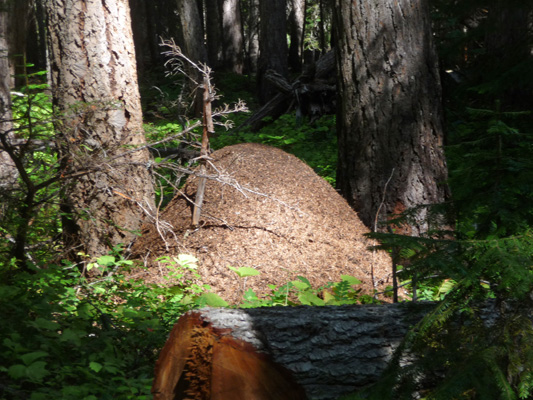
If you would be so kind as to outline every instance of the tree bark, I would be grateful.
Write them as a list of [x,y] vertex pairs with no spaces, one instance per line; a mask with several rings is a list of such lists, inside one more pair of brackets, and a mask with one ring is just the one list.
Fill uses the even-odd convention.
[[222,18],[222,31],[224,58],[224,64],[225,70],[239,74],[243,74],[243,48],[244,43],[243,38],[243,31],[239,0],[218,0],[221,2]]
[[[409,209],[442,202],[448,197],[446,163],[442,147],[443,137],[441,90],[436,57],[432,41],[427,1],[387,0],[375,3],[334,0],[334,13],[337,43],[338,88],[337,125],[339,144],[339,156],[337,184],[343,195],[359,214],[363,222],[373,230],[391,217]],[[415,215],[415,220],[403,227],[400,233],[418,235],[427,231],[426,208],[421,208]]]
[[[197,64],[201,63],[203,64],[208,63],[206,47],[204,43],[204,33],[201,13],[196,1],[186,0],[177,0],[178,7],[177,9],[180,21],[179,34],[177,39],[177,43],[183,51],[184,55]],[[191,115],[198,118],[202,112],[202,94],[200,90],[197,90],[197,85],[202,82],[201,72],[187,64],[184,68],[191,79],[188,79],[188,95],[192,100],[192,110]]]
[[12,80],[10,87],[18,87],[24,85],[25,79],[22,75],[24,74],[25,68],[26,43],[31,11],[30,0],[18,0],[7,2],[8,8],[8,16],[7,31],[9,51],[10,56],[9,60]]
[[210,67],[216,71],[223,67],[224,61],[223,57],[222,19],[219,0],[214,1],[205,1],[206,13],[206,40],[209,63]]
[[239,74],[243,74],[244,64],[244,43],[240,4],[240,0],[216,0],[216,1],[206,1],[206,22],[207,45],[209,60],[209,65],[215,70],[223,70],[233,72]]
[[255,73],[258,71],[259,53],[259,35],[260,29],[259,4],[259,0],[248,0],[247,27],[247,35],[245,35],[246,60],[245,63],[249,73]]
[[[0,144],[9,146],[13,137],[12,127],[13,128],[11,105],[11,95],[10,91],[11,81],[10,67],[8,58],[9,52],[8,48],[7,25],[8,18],[7,11],[7,0],[0,0]],[[13,161],[7,152],[0,150],[0,194],[4,201],[7,201],[8,192],[12,190],[16,183],[18,175],[17,170]],[[0,219],[3,213],[0,207]]]
[[272,86],[265,78],[265,74],[267,70],[272,70],[285,77],[288,77],[288,58],[286,12],[286,0],[260,0],[260,38],[259,42],[260,50],[258,65],[258,73],[259,95],[260,102],[264,104],[272,98],[276,92]]
[[142,113],[138,88],[128,2],[124,0],[84,0],[52,0],[47,3],[49,19],[48,24],[52,77],[53,105],[58,118],[56,129],[62,165],[61,175],[65,178],[78,176],[64,183],[65,198],[61,210],[65,212],[64,231],[66,242],[77,252],[82,251],[91,256],[98,256],[106,253],[119,243],[129,244],[141,226],[146,210],[154,210],[153,185],[147,167],[149,156],[148,150],[134,150],[145,142],[142,126]]
[[298,72],[301,71],[302,65],[304,32],[305,24],[306,0],[291,0],[291,11],[289,15],[290,38],[289,57],[289,65],[292,71]]
[[141,82],[145,71],[156,65],[158,60],[157,53],[155,50],[154,41],[156,41],[153,28],[151,25],[154,21],[150,14],[150,8],[153,8],[153,5],[148,5],[144,0],[129,0],[130,10],[131,10],[132,30],[133,37],[135,48],[137,71],[140,80]]
[[[395,350],[400,344],[408,330],[421,319],[435,305],[428,303],[402,303],[398,304],[382,305],[307,307],[279,307],[251,309],[204,309],[190,312],[181,317],[171,333],[157,361],[152,391],[156,400],[182,399],[179,394],[180,390],[192,389],[196,380],[201,379],[205,387],[211,385],[214,392],[192,399],[217,399],[213,382],[223,380],[234,382],[236,378],[227,376],[226,363],[230,364],[232,372],[239,375],[239,385],[234,385],[230,399],[303,399],[300,389],[304,389],[307,399],[334,399],[376,382],[389,363]],[[292,397],[270,396],[270,390],[282,384]],[[212,357],[228,345],[233,349],[230,360],[220,356],[216,361]],[[243,397],[239,390],[247,391],[249,387],[256,387],[255,397]],[[201,371],[207,364],[211,368],[209,374]],[[276,372],[281,372],[285,380],[280,382]],[[254,363],[253,358],[263,357],[262,362]],[[263,382],[261,388],[257,388],[255,381]]]

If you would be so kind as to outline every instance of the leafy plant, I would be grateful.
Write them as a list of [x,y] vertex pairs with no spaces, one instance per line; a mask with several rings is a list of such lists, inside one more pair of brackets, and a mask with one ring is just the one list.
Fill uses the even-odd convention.
[[[268,285],[272,292],[264,298],[259,298],[257,294],[250,288],[246,290],[243,287],[243,302],[238,306],[243,308],[262,307],[268,306],[309,305],[319,306],[330,305],[354,304],[368,301],[368,299],[360,295],[361,290],[353,287],[361,284],[361,281],[354,277],[347,275],[341,275],[341,282],[333,283],[314,289],[306,277],[298,276],[296,280],[293,280],[279,287],[272,285]],[[232,270],[241,278],[245,279],[250,276],[255,276],[259,274],[257,270],[247,267],[233,268],[235,267],[228,267]]]
[[[169,330],[182,312],[207,303],[203,301],[194,302],[203,288],[197,286],[163,287],[152,285],[127,277],[127,269],[132,264],[117,253],[100,257],[94,261],[94,267],[100,269],[103,275],[100,279],[89,281],[81,274],[76,266],[68,263],[61,266],[51,265],[46,269],[34,268],[34,274],[19,272],[0,283],[0,301],[3,311],[3,322],[0,328],[0,397],[6,399],[25,398],[32,399],[67,398],[80,399],[149,398],[153,367],[157,354],[155,350],[163,346]],[[174,277],[185,271],[195,271],[195,259],[182,254],[170,263]]]

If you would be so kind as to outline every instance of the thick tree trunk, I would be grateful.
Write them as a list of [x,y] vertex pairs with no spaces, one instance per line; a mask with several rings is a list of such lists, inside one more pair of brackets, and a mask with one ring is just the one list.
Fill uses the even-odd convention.
[[248,0],[247,34],[245,36],[246,59],[245,64],[247,67],[249,73],[255,73],[258,71],[259,49],[259,36],[260,28],[259,5],[259,0]]
[[209,65],[216,71],[221,69],[239,74],[243,74],[244,62],[244,45],[243,30],[239,0],[216,0],[216,1],[206,1],[206,22],[207,46],[209,58]]
[[[448,194],[446,183],[447,172],[443,149],[443,137],[441,91],[436,57],[432,41],[428,7],[426,0],[386,0],[375,3],[334,0],[334,14],[337,40],[338,90],[337,123],[339,143],[339,156],[337,184],[342,193],[358,212],[363,222],[372,229],[392,216],[411,208],[443,202]],[[425,209],[420,209],[414,222],[404,226],[403,233],[418,235],[428,230]]]
[[46,16],[44,12],[44,6],[43,4],[44,0],[32,0],[30,7],[31,7],[29,23],[25,47],[26,49],[26,55],[28,63],[33,64],[36,69],[41,70],[47,70],[46,31],[45,26]]
[[222,19],[219,0],[214,1],[205,1],[206,13],[206,39],[208,58],[210,67],[217,71],[223,66],[224,60],[223,55]]
[[25,70],[24,62],[25,62],[27,36],[31,12],[31,4],[30,0],[7,1],[8,11],[8,18],[7,29],[9,52],[10,56],[9,60],[12,80],[10,87],[20,86],[24,85],[26,79],[22,76]]
[[297,72],[301,71],[303,52],[303,43],[305,22],[306,4],[306,0],[291,0],[291,11],[289,15],[290,38],[289,57],[289,65],[292,70]]
[[[11,106],[11,99],[10,88],[11,82],[9,61],[8,56],[9,52],[7,38],[7,0],[0,0],[0,144],[3,148],[9,145],[13,136],[12,127],[13,129]],[[14,162],[8,153],[0,150],[0,197],[5,201],[7,200],[8,192],[12,190],[16,183],[18,175]],[[2,216],[2,210],[0,207],[0,219]]]
[[[204,64],[208,62],[207,55],[207,50],[204,41],[204,34],[201,11],[196,1],[186,0],[177,0],[178,7],[177,10],[180,22],[179,31],[177,42],[186,57],[196,64]],[[202,112],[202,91],[197,89],[197,85],[202,82],[201,72],[187,64],[184,68],[191,79],[188,80],[188,94],[192,101],[192,110],[191,115],[198,118]]]
[[286,0],[260,0],[260,38],[259,42],[260,50],[258,69],[259,99],[263,105],[272,98],[276,92],[272,85],[265,78],[265,74],[267,70],[272,70],[285,77],[288,77],[288,50],[287,43],[286,4]]
[[149,158],[148,150],[138,151],[134,148],[143,144],[142,113],[138,88],[128,2],[124,0],[88,0],[84,1],[68,0],[52,0],[47,3],[49,19],[48,25],[52,76],[52,85],[54,108],[60,120],[56,123],[57,135],[61,150],[62,174],[65,178],[80,175],[65,183],[65,202],[62,208],[67,213],[64,228],[67,244],[92,256],[104,254],[120,243],[128,244],[135,236],[145,216],[145,210],[154,210],[153,188],[150,174],[147,169]]
[[224,66],[226,70],[239,74],[243,74],[243,52],[244,48],[242,23],[239,0],[219,0],[221,3],[223,49],[224,53]]
[[[336,399],[340,396],[360,389],[371,383],[376,382],[389,363],[395,350],[399,345],[409,329],[420,320],[435,305],[426,303],[402,303],[404,304],[322,307],[281,307],[250,309],[206,309],[190,312],[180,318],[159,356],[152,391],[156,400],[164,400],[190,398],[201,399],[303,399],[300,389],[304,389],[306,397],[312,399]],[[196,385],[201,380],[204,392],[200,394]],[[287,397],[273,391],[281,386]],[[220,397],[223,390],[227,390],[226,397]]]
[[153,51],[153,42],[155,39],[153,36],[153,30],[151,26],[152,20],[150,17],[149,10],[154,5],[148,5],[144,0],[129,0],[130,10],[131,10],[132,30],[133,37],[135,48],[137,71],[140,81],[141,81],[145,71],[156,65],[156,55]]

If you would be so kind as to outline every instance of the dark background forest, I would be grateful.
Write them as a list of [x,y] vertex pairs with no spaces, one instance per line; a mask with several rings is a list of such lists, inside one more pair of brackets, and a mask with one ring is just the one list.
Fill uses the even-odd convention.
[[[407,336],[382,378],[351,398],[506,399],[533,398],[533,330],[531,324],[533,293],[533,119],[533,2],[529,0],[383,0],[361,4],[344,0],[128,0],[0,0],[0,310],[0,399],[106,399],[149,398],[155,362],[173,324],[184,312],[206,306],[249,307],[292,305],[324,305],[432,301],[435,307]],[[273,145],[300,158],[335,188],[358,213],[378,248],[390,254],[392,283],[386,292],[361,293],[356,276],[316,288],[304,276],[271,290],[272,294],[261,298],[248,290],[239,305],[229,304],[202,284],[194,257],[182,254],[164,260],[169,277],[180,284],[156,285],[134,278],[131,272],[150,267],[130,251],[144,223],[158,225],[158,214],[178,193],[189,175],[204,176],[211,151],[247,142]],[[489,328],[478,312],[487,301],[496,304],[497,316]],[[257,273],[249,268],[234,269],[237,281]],[[405,367],[401,355],[413,355],[413,362]]]

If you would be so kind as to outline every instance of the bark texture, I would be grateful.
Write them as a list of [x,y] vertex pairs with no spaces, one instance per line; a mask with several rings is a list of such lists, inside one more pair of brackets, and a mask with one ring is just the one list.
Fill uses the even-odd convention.
[[26,43],[31,13],[30,0],[17,0],[13,1],[7,1],[8,13],[7,31],[10,59],[9,59],[11,75],[11,87],[20,86],[24,85],[25,79],[23,76],[25,69],[24,65],[26,52]]
[[[204,64],[208,62],[207,55],[207,50],[204,41],[204,34],[201,11],[196,1],[186,0],[177,0],[178,5],[177,10],[179,17],[180,24],[177,42],[186,57],[196,64]],[[187,97],[191,98],[191,110],[190,114],[195,117],[201,116],[203,106],[202,103],[202,94],[201,90],[197,90],[197,86],[202,82],[202,77],[200,71],[187,64],[184,67],[190,79],[187,79]]]
[[265,74],[267,70],[273,70],[284,77],[288,76],[288,58],[286,12],[286,0],[260,0],[260,33],[259,42],[260,50],[258,66],[259,99],[263,105],[277,93],[272,86],[265,78]]
[[177,0],[178,5],[177,12],[178,12],[181,25],[180,30],[180,36],[177,40],[177,43],[181,46],[182,50],[186,56],[196,63],[200,62],[204,64],[207,60],[207,51],[205,47],[203,37],[204,33],[202,21],[201,11],[198,7],[197,2],[188,0]]
[[289,16],[290,48],[289,46],[289,66],[294,71],[300,71],[302,66],[303,44],[305,22],[306,0],[291,0],[291,10]]
[[[10,83],[11,85],[10,70],[8,55],[9,54],[7,36],[7,0],[0,0],[0,145],[4,148],[8,147],[13,137],[12,127],[13,129],[11,105]],[[14,162],[8,152],[0,150],[0,196],[7,202],[6,192],[14,188],[18,175]],[[0,219],[2,215],[2,210],[0,207]]]
[[148,150],[136,151],[135,147],[143,144],[142,115],[135,64],[135,57],[128,4],[127,0],[50,0],[47,4],[49,19],[49,33],[52,85],[54,106],[59,118],[56,127],[63,165],[62,176],[66,178],[78,176],[65,182],[65,200],[63,211],[72,213],[72,218],[64,222],[64,231],[68,244],[91,255],[101,255],[119,243],[127,244],[133,239],[145,216],[144,210],[154,210],[152,181],[147,166],[149,155]]
[[238,74],[243,74],[243,39],[242,22],[240,10],[240,0],[218,0],[221,1],[222,17],[222,31],[224,54],[224,63],[225,69]]
[[[447,172],[442,146],[443,140],[441,90],[436,57],[432,42],[428,7],[426,0],[386,0],[378,2],[355,2],[347,0],[334,0],[334,11],[337,43],[338,87],[337,123],[339,142],[339,158],[337,184],[342,193],[357,211],[365,224],[373,229],[377,222],[384,222],[391,216],[410,208],[442,202],[448,195],[446,184]],[[404,228],[403,233],[417,235],[426,231],[425,210],[419,210],[415,221]]]
[[223,50],[222,41],[223,39],[221,34],[222,30],[222,18],[219,5],[220,5],[220,0],[212,1],[205,1],[205,12],[206,22],[205,26],[206,34],[206,41],[208,57],[210,67],[216,71],[223,66]]
[[[188,380],[194,382],[201,376],[207,382],[220,379],[217,372],[205,375],[199,367],[206,364],[203,356],[212,357],[218,345],[234,341],[232,359],[218,358],[218,365],[233,365],[232,370],[239,375],[240,385],[233,386],[232,399],[281,399],[267,396],[278,385],[288,385],[293,394],[288,399],[300,399],[299,389],[303,388],[307,398],[320,400],[336,399],[340,396],[357,390],[377,380],[388,364],[394,351],[399,345],[409,328],[421,319],[433,304],[406,303],[402,304],[325,307],[282,307],[251,309],[204,309],[184,314],[176,324],[158,360],[152,390],[155,399],[177,399],[185,397],[175,396],[176,388],[185,388]],[[263,397],[240,397],[238,389],[246,390],[259,377],[263,383]],[[259,364],[245,361],[252,357],[268,356],[268,362]],[[192,342],[190,338],[206,335],[210,340]],[[278,382],[276,371],[282,373],[287,379],[282,383]],[[248,364],[247,368],[238,368],[243,362]],[[198,399],[208,399],[216,397],[205,396]]]
[[259,6],[259,0],[249,0],[248,4],[247,32],[245,36],[245,44],[247,65],[248,73],[254,73],[258,71],[259,48],[259,33],[260,29]]
[[207,47],[209,59],[209,65],[216,70],[222,69],[239,74],[243,74],[244,62],[244,40],[240,4],[240,0],[217,0],[205,2],[206,10],[206,25]]
[[135,48],[138,76],[142,77],[145,71],[157,65],[159,50],[157,44],[157,35],[154,29],[155,22],[153,16],[153,4],[149,5],[144,0],[129,0],[132,24],[132,31]]

